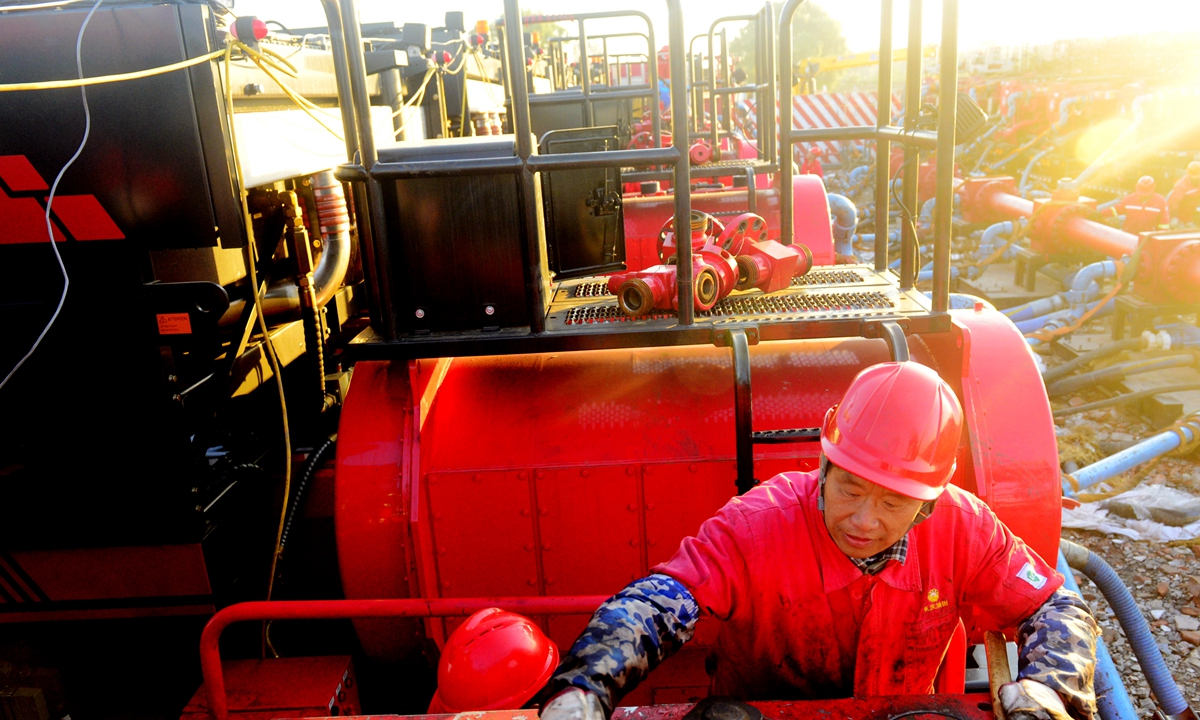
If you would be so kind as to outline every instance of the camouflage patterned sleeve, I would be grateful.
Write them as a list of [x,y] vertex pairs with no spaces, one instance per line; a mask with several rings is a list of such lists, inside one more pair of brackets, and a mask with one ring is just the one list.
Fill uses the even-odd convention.
[[1095,716],[1097,710],[1093,683],[1096,660],[1096,640],[1099,630],[1086,602],[1072,591],[1060,587],[1038,610],[1020,624],[1018,631],[1018,642],[1020,646],[1018,679],[1027,679],[1039,682],[1055,690],[1075,716],[1089,720]]
[[562,660],[550,684],[551,695],[570,685],[595,692],[609,715],[622,697],[634,689],[647,674],[691,639],[700,610],[692,594],[677,580],[667,575],[655,574],[633,582],[598,608],[586,628]]

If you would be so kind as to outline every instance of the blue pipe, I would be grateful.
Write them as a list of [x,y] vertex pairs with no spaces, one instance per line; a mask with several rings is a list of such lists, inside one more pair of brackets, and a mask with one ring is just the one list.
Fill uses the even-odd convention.
[[[949,293],[949,309],[956,310],[973,310],[976,303],[981,303],[985,309],[995,310],[995,307],[989,302],[981,298],[972,295],[961,293]],[[924,292],[923,294],[928,298],[932,299],[932,292]]]
[[[918,273],[917,282],[931,281],[933,278],[933,269],[922,270]],[[958,267],[951,266],[950,271],[950,275],[951,279],[957,279],[960,275],[960,271]],[[972,305],[969,307],[973,307],[973,303]]]
[[1071,287],[1065,294],[1068,301],[1073,305],[1087,301],[1099,294],[1100,290],[1099,280],[1114,278],[1118,275],[1117,263],[1110,259],[1089,264],[1077,272],[1072,280]]
[[867,165],[863,165],[855,168],[850,172],[848,183],[852,186],[857,184],[861,179],[870,169]]
[[[1054,329],[1067,326],[1076,323],[1084,313],[1099,305],[1100,301],[1074,307],[1068,312],[1055,314],[1051,317],[1047,317],[1042,329]],[[1101,317],[1113,311],[1115,304],[1115,299],[1109,299],[1097,312],[1093,317]],[[1026,338],[1026,342],[1032,347],[1042,345],[1043,341],[1037,338]]]
[[1019,306],[1005,310],[1004,314],[1015,323],[1045,316],[1062,310],[1069,309],[1069,304],[1062,293],[1044,298],[1041,298]]
[[1070,313],[1070,307],[1066,309],[1020,321],[1014,321],[1014,324],[1019,331],[1024,334],[1040,330],[1050,321],[1063,317]]
[[835,243],[835,252],[842,255],[855,256],[852,240],[854,232],[857,227],[857,210],[853,202],[841,195],[828,192],[827,196],[832,218],[833,225],[832,230]]
[[1028,181],[1029,176],[1032,170],[1041,159],[1055,148],[1051,147],[1044,150],[1035,155],[1028,164],[1023,172],[1018,191],[1022,196],[1029,190]]
[[1060,541],[1061,555],[1070,568],[1077,569],[1093,581],[1105,597],[1122,627],[1149,685],[1165,714],[1170,718],[1191,710],[1170,673],[1159,649],[1149,625],[1128,589],[1113,569],[1097,554],[1082,546],[1065,539]]
[[[1174,429],[1162,432],[1133,446],[1085,467],[1069,475],[1074,479],[1076,485],[1082,490],[1109,479],[1143,463],[1178,448],[1181,443],[1181,435],[1186,437],[1186,442],[1193,442],[1200,434],[1200,417],[1180,424],[1176,433]],[[1070,479],[1063,477],[1064,494],[1073,497],[1076,493]]]
[[1121,201],[1122,198],[1118,198],[1101,204],[1097,206],[1097,212],[1102,212],[1112,207]]
[[[1098,710],[1102,720],[1137,720],[1138,716],[1110,654],[1102,637],[1096,637],[1096,664],[1094,680],[1094,688],[1097,701]],[[1082,597],[1082,593],[1062,552],[1059,552],[1056,569],[1064,576],[1064,587]]]

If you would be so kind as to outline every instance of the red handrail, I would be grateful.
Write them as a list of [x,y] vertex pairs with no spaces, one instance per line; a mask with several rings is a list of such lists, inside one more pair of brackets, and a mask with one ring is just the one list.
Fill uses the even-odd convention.
[[243,621],[318,619],[464,617],[486,608],[495,607],[528,615],[554,615],[591,614],[608,596],[589,596],[465,598],[344,600],[245,602],[226,607],[213,616],[203,629],[200,645],[202,671],[210,712],[216,720],[228,720],[228,705],[219,649],[219,636],[232,623]]

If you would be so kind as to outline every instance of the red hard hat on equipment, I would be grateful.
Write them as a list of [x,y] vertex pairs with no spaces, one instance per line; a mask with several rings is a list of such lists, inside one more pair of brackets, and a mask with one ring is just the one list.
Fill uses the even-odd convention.
[[527,617],[490,607],[473,614],[447,638],[438,667],[438,685],[428,710],[429,714],[453,713],[521,708],[541,689],[550,678],[559,661],[559,653],[555,644]]
[[821,434],[822,449],[828,461],[859,477],[911,498],[929,501],[940,496],[954,472],[963,419],[962,407],[950,386],[928,367],[912,361],[882,363],[864,369],[853,380],[840,403],[827,412]]
[[1146,176],[1142,176],[1138,181],[1136,187],[1136,191],[1140,193],[1150,193],[1155,191],[1155,181],[1153,177],[1148,175]]

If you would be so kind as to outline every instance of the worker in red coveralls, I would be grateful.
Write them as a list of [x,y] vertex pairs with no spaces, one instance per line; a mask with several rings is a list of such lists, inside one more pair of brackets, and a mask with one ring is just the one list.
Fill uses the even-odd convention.
[[823,168],[820,159],[822,152],[819,146],[812,145],[805,150],[803,162],[799,169],[799,174],[806,174],[817,175],[823,179],[824,175]]
[[681,544],[674,556],[603,603],[565,657],[544,692],[543,720],[602,720],[651,671],[692,637],[696,620],[705,615],[720,623],[711,693],[746,700],[817,699],[929,693],[959,618],[982,630],[1017,627],[1020,650],[1019,679],[999,691],[1009,720],[1089,720],[1097,714],[1093,683],[1097,626],[1083,599],[1062,587],[1063,577],[1007,529],[980,499],[949,484],[962,438],[963,411],[952,389],[929,367],[908,361],[877,364],[858,373],[841,402],[826,413],[820,438],[822,453],[818,471],[782,473],[733,499]]
[[1188,164],[1186,173],[1175,185],[1168,197],[1169,216],[1178,220],[1180,224],[1191,225],[1195,223],[1195,215],[1197,207],[1200,202],[1200,161],[1194,161]]
[[1114,216],[1125,215],[1125,220],[1122,229],[1126,232],[1134,234],[1167,228],[1169,224],[1169,215],[1166,198],[1155,192],[1155,182],[1152,176],[1143,176],[1138,180],[1135,191],[1121,199],[1111,208]]

